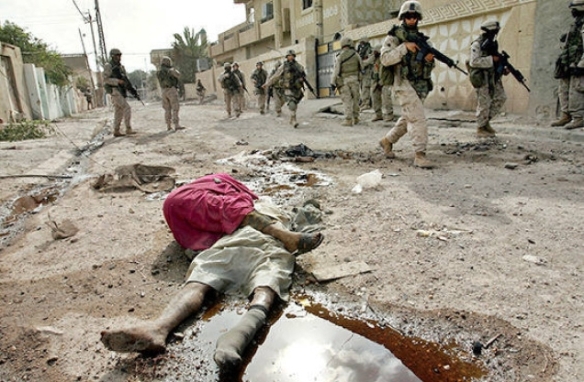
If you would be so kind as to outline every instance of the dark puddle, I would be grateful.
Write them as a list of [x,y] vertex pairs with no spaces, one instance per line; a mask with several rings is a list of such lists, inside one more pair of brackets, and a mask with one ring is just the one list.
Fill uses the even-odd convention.
[[406,336],[386,325],[371,319],[349,317],[330,310],[310,297],[297,295],[276,314],[272,316],[270,322],[247,349],[241,369],[229,374],[220,374],[213,360],[216,339],[238,322],[245,309],[218,304],[204,314],[196,322],[185,325],[186,331],[182,340],[170,344],[167,353],[154,359],[137,358],[134,365],[125,365],[123,369],[133,369],[140,375],[155,380],[174,381],[269,382],[330,382],[413,382],[470,381],[487,375],[485,369],[469,359],[465,360],[457,356],[454,343],[447,347],[418,338]]

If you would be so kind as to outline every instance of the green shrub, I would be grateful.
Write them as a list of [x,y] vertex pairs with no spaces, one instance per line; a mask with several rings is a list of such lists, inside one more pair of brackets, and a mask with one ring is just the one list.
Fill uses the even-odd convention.
[[0,141],[6,141],[10,142],[34,139],[44,138],[55,133],[55,130],[48,121],[34,121],[24,120],[19,122],[11,123],[0,129]]

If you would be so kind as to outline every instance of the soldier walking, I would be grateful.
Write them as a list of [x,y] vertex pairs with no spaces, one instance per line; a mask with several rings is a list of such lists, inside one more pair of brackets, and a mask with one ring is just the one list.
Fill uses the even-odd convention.
[[[282,107],[285,103],[284,89],[283,84],[283,79],[281,78],[268,87],[268,97],[273,97],[274,98],[276,115],[277,117],[281,117],[282,113]],[[278,70],[282,64],[280,61],[277,61],[267,80],[268,83],[272,77],[273,77]],[[268,99],[268,108],[269,106],[269,98]]]
[[418,1],[406,1],[401,6],[398,17],[402,24],[394,26],[384,41],[381,51],[381,61],[383,65],[392,68],[394,80],[393,85],[393,91],[402,109],[403,113],[394,126],[379,142],[382,147],[387,158],[394,158],[393,145],[404,135],[410,131],[415,153],[414,166],[422,168],[432,168],[433,164],[426,158],[426,153],[428,138],[427,123],[423,106],[423,101],[432,89],[431,72],[435,65],[433,54],[429,53],[419,61],[415,58],[419,48],[416,43],[408,41],[408,35],[412,34],[418,37],[422,34],[418,31],[418,23],[422,18],[422,7]]
[[375,60],[373,56],[373,51],[371,45],[366,37],[363,37],[360,41],[357,47],[357,51],[362,61],[363,66],[362,69],[362,79],[360,83],[360,103],[361,111],[371,108],[371,93],[373,64]]
[[504,89],[502,82],[502,75],[509,73],[505,70],[499,72],[496,68],[500,58],[498,54],[498,42],[495,40],[500,28],[499,22],[495,20],[487,20],[481,25],[482,35],[471,43],[469,62],[469,77],[473,86],[476,90],[477,98],[477,136],[482,137],[495,137],[496,131],[490,126],[490,120],[499,114],[507,98]]
[[265,89],[274,84],[281,79],[284,90],[285,99],[288,107],[291,113],[290,119],[290,123],[294,128],[298,128],[297,115],[297,111],[298,105],[304,96],[304,83],[306,75],[304,68],[301,64],[296,61],[296,54],[294,50],[288,50],[286,54],[286,60],[278,69],[270,79],[263,85]]
[[581,89],[582,77],[584,77],[583,42],[582,36],[584,21],[584,0],[572,0],[569,6],[574,19],[568,32],[562,36],[560,40],[564,43],[561,53],[556,62],[556,67],[554,77],[559,80],[558,94],[560,103],[561,117],[550,125],[553,126],[564,126],[565,129],[574,129],[584,127],[584,94]]
[[205,96],[206,90],[206,89],[201,82],[201,80],[199,79],[197,79],[196,89],[196,93],[199,98],[200,104],[203,104]]
[[359,118],[360,110],[359,106],[361,73],[363,69],[363,65],[360,57],[353,47],[353,42],[351,38],[347,37],[342,37],[341,42],[342,51],[336,58],[331,84],[339,89],[344,108],[345,119],[342,123],[343,126],[350,126],[359,123]]
[[226,106],[227,117],[231,119],[232,113],[232,103],[234,104],[236,116],[239,117],[241,113],[240,106],[239,102],[233,102],[234,97],[239,96],[243,91],[241,83],[238,76],[233,73],[231,64],[227,62],[224,65],[224,71],[218,79],[218,83],[219,82],[224,92],[224,98]]
[[[235,105],[236,117],[239,117],[245,106],[245,98],[244,91],[248,91],[247,90],[244,73],[239,69],[239,65],[236,61],[232,65],[232,71],[238,78],[240,82],[243,91],[239,92],[238,94],[234,96],[233,101]],[[239,113],[236,111],[239,110]]]
[[265,114],[266,102],[266,89],[263,88],[263,86],[266,82],[268,77],[268,73],[263,67],[263,62],[259,61],[256,65],[256,70],[252,73],[251,77],[254,87],[254,93],[257,97],[257,101],[260,112],[261,115]]
[[110,61],[105,64],[103,73],[104,77],[104,87],[107,94],[110,94],[114,109],[113,133],[114,137],[120,137],[125,135],[120,132],[120,127],[123,119],[126,130],[126,135],[131,135],[135,134],[131,126],[131,108],[126,99],[128,90],[136,92],[127,78],[125,67],[121,63],[122,52],[118,49],[114,48],[110,50]]
[[156,74],[162,90],[162,106],[165,111],[165,120],[168,131],[174,130],[178,130],[182,129],[179,123],[179,111],[180,107],[179,98],[179,86],[180,72],[173,67],[171,58],[167,56],[164,56],[161,61],[160,68]]
[[384,120],[389,121],[393,121],[393,105],[391,93],[391,85],[393,81],[393,72],[390,68],[386,67],[381,64],[381,47],[380,45],[373,48],[373,56],[375,59],[372,72],[371,95],[371,101],[374,112],[373,122]]

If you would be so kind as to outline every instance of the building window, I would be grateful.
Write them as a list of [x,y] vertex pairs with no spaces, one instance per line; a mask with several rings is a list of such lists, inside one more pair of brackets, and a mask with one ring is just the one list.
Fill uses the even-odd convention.
[[313,0],[302,0],[302,9],[304,10],[309,8],[312,7],[313,3]]
[[274,18],[273,4],[274,3],[270,2],[268,3],[264,3],[262,6],[262,16],[261,21],[262,23],[266,21],[270,20]]

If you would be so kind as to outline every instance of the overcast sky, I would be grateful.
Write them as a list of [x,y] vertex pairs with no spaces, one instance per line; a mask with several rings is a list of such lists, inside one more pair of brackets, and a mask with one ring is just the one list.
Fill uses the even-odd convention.
[[[173,33],[183,34],[184,27],[193,28],[196,34],[203,27],[206,31],[210,42],[217,40],[218,34],[236,25],[245,21],[245,5],[235,4],[233,0],[98,0],[107,50],[115,47],[123,51],[122,62],[129,72],[139,69],[148,71],[156,68],[150,64],[149,56],[150,50],[169,48],[174,40]],[[0,21],[3,25],[7,20],[15,23],[46,43],[52,48],[62,54],[84,53],[79,30],[84,34],[83,40],[92,68],[95,69],[95,57],[90,24],[83,21],[83,17],[77,9],[76,4],[85,16],[89,12],[95,21],[95,0],[0,0]],[[96,24],[93,22],[97,49],[99,49]]]

